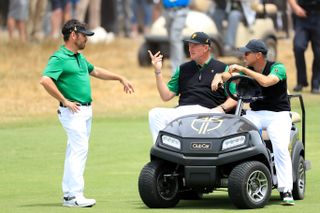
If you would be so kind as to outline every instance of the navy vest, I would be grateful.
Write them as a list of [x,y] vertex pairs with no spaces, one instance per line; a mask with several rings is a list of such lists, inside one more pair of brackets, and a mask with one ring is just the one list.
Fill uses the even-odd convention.
[[[264,110],[279,112],[282,111],[291,111],[289,99],[287,93],[287,81],[285,78],[284,80],[280,80],[277,84],[273,85],[274,86],[264,87],[260,86],[262,91],[262,96],[265,97],[261,100],[258,100],[250,104],[250,106],[253,111]],[[272,65],[276,62],[270,62],[268,60],[265,68],[262,73],[264,75],[269,75],[271,71],[271,69]]]
[[179,95],[180,93],[179,104],[180,106],[185,105],[200,105],[209,108],[213,108],[224,103],[227,97],[223,89],[221,87],[216,91],[212,92],[211,87],[211,83],[216,73],[224,72],[227,65],[214,59],[211,59],[210,62],[200,69],[194,60],[183,64],[180,66],[179,87]]

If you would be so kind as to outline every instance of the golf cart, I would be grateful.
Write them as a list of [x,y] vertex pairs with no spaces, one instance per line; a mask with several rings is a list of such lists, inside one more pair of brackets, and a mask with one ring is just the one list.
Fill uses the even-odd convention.
[[[247,43],[248,40],[254,39],[262,39],[268,47],[268,60],[274,61],[277,56],[277,38],[273,22],[271,18],[266,15],[268,14],[276,12],[276,6],[271,4],[262,4],[255,7],[257,11],[257,18],[254,24],[250,29],[241,22],[238,28],[238,31],[236,39],[236,47],[240,47]],[[236,51],[232,52],[224,50],[224,32],[219,32],[213,20],[207,15],[205,13],[191,10],[187,15],[186,24],[183,33],[183,39],[189,38],[192,33],[200,31],[207,33],[211,38],[212,41],[211,46],[211,50],[214,57],[229,56],[234,56],[239,57]],[[169,42],[165,25],[165,18],[162,16],[155,21],[151,27],[150,33],[146,35],[143,43],[138,50],[138,61],[140,66],[149,66],[151,64],[147,50],[151,50],[153,52],[161,51],[165,59],[170,57]],[[189,56],[187,45],[185,43],[185,57]]]
[[[221,188],[227,188],[230,200],[237,208],[261,208],[266,205],[270,197],[272,189],[277,187],[277,179],[271,142],[248,120],[241,116],[245,112],[243,105],[261,98],[261,92],[257,82],[246,76],[238,76],[231,77],[226,83],[226,90],[229,96],[239,101],[234,114],[224,114],[210,113],[189,115],[178,118],[169,123],[159,134],[155,144],[150,150],[150,162],[145,165],[140,174],[138,183],[139,193],[142,200],[148,208],[165,208],[174,207],[182,199],[201,199],[203,194],[212,192]],[[291,153],[293,172],[293,196],[295,200],[304,199],[306,183],[306,170],[310,168],[310,162],[305,160],[305,116],[303,100],[301,95],[291,95],[290,98],[299,98],[303,119],[292,117],[291,141],[289,147]],[[302,140],[299,139],[299,131],[295,123],[302,120]],[[235,89],[235,95],[230,92],[231,84]]]

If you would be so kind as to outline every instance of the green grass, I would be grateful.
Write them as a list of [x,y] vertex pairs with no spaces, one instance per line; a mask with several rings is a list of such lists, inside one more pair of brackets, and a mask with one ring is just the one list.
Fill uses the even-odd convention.
[[[148,209],[141,201],[138,192],[137,183],[140,170],[149,159],[149,151],[152,142],[148,127],[147,118],[103,118],[95,117],[93,123],[89,154],[85,177],[85,195],[97,199],[97,205],[90,209],[72,209],[61,207],[61,185],[66,137],[60,123],[56,120],[29,122],[24,124],[12,125],[0,129],[0,142],[1,146],[0,153],[0,212],[8,213],[13,212],[85,212],[149,212],[211,212],[239,211],[231,204],[225,191],[221,191],[210,194],[200,201],[182,201],[173,209]],[[319,201],[320,193],[320,184],[319,180],[320,168],[319,157],[320,153],[319,128],[320,107],[316,104],[320,102],[315,98],[311,98],[306,102],[307,114],[307,159],[312,161],[312,169],[307,172],[307,188],[305,200],[296,202],[295,207],[284,207],[280,205],[276,189],[270,201],[263,209],[249,210],[253,212],[317,212],[320,207]]]

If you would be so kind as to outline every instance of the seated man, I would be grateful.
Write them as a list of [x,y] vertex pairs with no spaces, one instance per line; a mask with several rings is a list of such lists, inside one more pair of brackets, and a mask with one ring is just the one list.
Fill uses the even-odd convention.
[[179,66],[167,85],[164,83],[162,75],[162,61],[163,55],[159,52],[153,55],[152,51],[148,51],[153,65],[155,69],[155,75],[157,87],[160,96],[163,101],[168,101],[172,99],[176,96],[179,96],[179,105],[175,108],[154,108],[149,113],[149,119],[150,127],[153,138],[155,144],[159,131],[166,127],[167,124],[173,120],[184,115],[199,113],[213,112],[222,113],[229,111],[236,105],[237,102],[227,97],[223,89],[219,89],[213,92],[211,90],[211,82],[216,74],[223,72],[227,69],[227,65],[212,58],[210,51],[210,39],[208,35],[202,32],[196,32],[191,35],[191,37],[184,42],[188,42],[191,61],[185,63]]
[[231,0],[227,1],[215,0],[216,4],[216,7],[213,15],[213,19],[217,27],[218,31],[222,32],[223,29],[222,24],[223,20],[227,17],[228,24],[227,27],[224,44],[224,50],[228,52],[232,51],[235,48],[237,31],[239,25],[241,21],[244,21],[245,25],[250,28],[255,21],[256,13],[252,8],[253,4],[256,3],[256,0]]
[[225,72],[216,76],[212,83],[212,88],[214,91],[218,89],[220,85],[236,73],[244,74],[256,80],[261,87],[263,99],[262,100],[258,100],[250,104],[251,110],[247,110],[245,117],[256,125],[258,129],[266,129],[267,132],[273,147],[278,184],[277,182],[278,191],[283,193],[283,205],[294,205],[294,201],[291,192],[293,187],[292,166],[290,155],[288,148],[290,141],[290,133],[292,124],[289,111],[291,110],[289,100],[287,93],[287,78],[285,68],[283,64],[276,62],[271,62],[266,60],[267,48],[265,44],[260,40],[252,40],[244,47],[240,48],[240,50],[244,55],[244,62],[246,67],[238,65],[231,65],[229,68],[229,72]]

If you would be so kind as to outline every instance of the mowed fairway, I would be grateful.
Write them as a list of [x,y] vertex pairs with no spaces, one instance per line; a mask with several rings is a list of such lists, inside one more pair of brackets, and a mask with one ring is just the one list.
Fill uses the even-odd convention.
[[[118,82],[105,82],[97,80],[92,80],[93,103],[94,115],[88,160],[86,168],[85,181],[85,195],[97,199],[97,205],[90,209],[76,209],[62,208],[61,203],[62,194],[61,186],[66,140],[64,131],[57,119],[55,113],[57,102],[47,94],[39,84],[39,79],[49,57],[59,47],[59,42],[47,41],[40,45],[34,44],[21,45],[19,42],[7,43],[0,40],[0,178],[0,213],[88,212],[124,213],[157,212],[214,212],[239,211],[231,204],[225,190],[206,195],[202,201],[182,201],[173,209],[150,209],[145,206],[140,199],[137,186],[139,173],[142,168],[149,160],[149,151],[152,143],[146,115],[149,109],[156,106],[176,106],[176,101],[163,104],[157,94],[153,72],[153,68],[140,68],[137,63],[137,52],[142,40],[119,39],[110,44],[89,45],[84,54],[96,66],[104,67],[126,76],[134,85],[136,90],[135,94],[127,95],[122,92],[122,88]],[[320,208],[319,200],[320,196],[320,130],[320,96],[309,94],[310,87],[303,92],[307,114],[307,138],[306,156],[312,163],[312,169],[307,172],[307,188],[305,200],[296,202],[294,207],[281,207],[276,189],[269,203],[265,208],[249,211],[253,212],[285,213],[300,212],[318,212]],[[295,71],[291,40],[284,40],[279,42],[279,61],[283,62],[287,68],[289,89],[295,85]],[[165,78],[169,79],[170,69],[166,60],[164,68]],[[312,54],[309,47],[307,54],[309,75],[311,64]]]
[[[182,201],[174,209],[158,209],[150,210],[142,202],[139,197],[137,185],[139,173],[144,164],[148,162],[151,143],[148,127],[147,118],[143,117],[137,118],[98,118],[94,119],[90,148],[85,177],[86,181],[86,195],[97,199],[97,205],[92,208],[82,211],[97,212],[188,212],[238,211],[230,202],[225,190],[210,194],[200,201]],[[0,196],[1,212],[75,212],[80,210],[61,207],[61,180],[66,139],[63,130],[58,121],[50,120],[46,122],[28,123],[24,126],[18,125],[0,129],[0,139],[1,143],[0,158],[1,165],[0,170]],[[305,200],[296,202],[295,207],[284,207],[280,205],[277,191],[273,190],[273,195],[268,205],[264,208],[251,211],[252,212],[317,212],[320,207],[318,200],[320,196],[319,190],[320,186],[319,181],[320,168],[319,157],[320,153],[319,130],[319,118],[320,110],[315,100],[306,101],[308,114],[307,121],[308,126],[307,133],[307,159],[312,161],[312,170],[307,172],[307,190]]]

